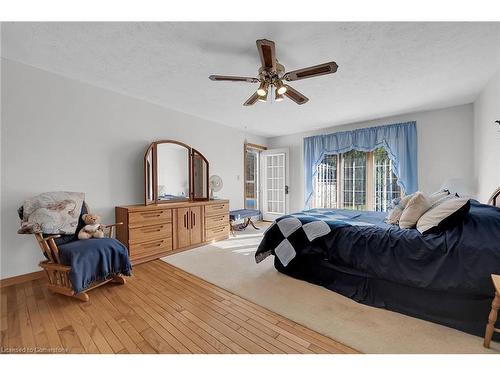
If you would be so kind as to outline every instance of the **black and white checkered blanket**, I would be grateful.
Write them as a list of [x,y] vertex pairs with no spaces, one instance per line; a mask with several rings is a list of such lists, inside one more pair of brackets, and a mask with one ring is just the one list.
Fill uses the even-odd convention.
[[257,250],[255,256],[256,262],[259,263],[270,255],[276,255],[283,265],[287,266],[297,255],[312,249],[311,244],[314,240],[324,237],[336,229],[347,226],[354,225],[359,225],[359,223],[353,224],[353,220],[357,215],[355,211],[348,213],[341,213],[334,211],[322,209],[315,209],[280,217],[266,230],[264,237]]

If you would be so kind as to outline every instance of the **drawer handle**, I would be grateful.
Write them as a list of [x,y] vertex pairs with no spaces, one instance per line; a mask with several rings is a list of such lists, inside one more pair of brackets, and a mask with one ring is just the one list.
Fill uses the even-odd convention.
[[160,247],[163,242],[163,240],[158,242],[147,244],[146,244],[141,245],[145,248]]
[[224,205],[221,205],[217,206],[213,205],[212,207],[211,205],[212,209],[223,209],[224,207]]
[[161,213],[155,213],[153,214],[141,214],[142,216],[146,218],[159,217],[161,216]]
[[163,228],[163,226],[162,226],[158,228],[144,229],[142,229],[142,232],[145,233],[149,233],[160,232]]

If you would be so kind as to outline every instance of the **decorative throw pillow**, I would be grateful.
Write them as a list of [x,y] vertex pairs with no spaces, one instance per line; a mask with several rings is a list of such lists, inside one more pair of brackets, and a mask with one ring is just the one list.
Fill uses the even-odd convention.
[[402,213],[399,222],[399,226],[405,229],[414,228],[416,225],[419,219],[432,205],[430,200],[421,192],[416,192],[409,201]]
[[56,191],[43,193],[24,201],[22,211],[22,219],[21,226],[18,231],[19,234],[37,233],[52,234],[65,234],[74,235],[77,227],[81,209],[84,199],[85,193],[73,192]]
[[445,230],[454,226],[463,221],[464,218],[470,210],[470,199],[466,198],[459,198],[452,195],[452,198],[446,200],[440,204],[430,209],[418,220],[417,227],[418,231],[424,234],[433,233]]
[[431,202],[432,206],[433,205],[444,198],[447,198],[452,196],[448,190],[441,190],[432,194],[428,197]]
[[402,213],[409,201],[413,196],[413,194],[409,195],[408,195],[401,198],[396,198],[393,200],[389,209],[388,215],[386,218],[386,223],[391,224],[398,224],[399,221]]

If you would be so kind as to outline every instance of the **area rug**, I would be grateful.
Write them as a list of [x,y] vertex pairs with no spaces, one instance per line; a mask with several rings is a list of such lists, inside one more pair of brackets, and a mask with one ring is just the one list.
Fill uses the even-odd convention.
[[488,350],[482,347],[482,338],[467,334],[457,330],[390,311],[363,305],[324,288],[286,276],[275,271],[272,256],[257,265],[254,259],[254,254],[261,239],[266,223],[258,223],[262,228],[258,231],[248,228],[230,239],[169,256],[162,260],[242,297],[342,343],[366,353],[483,353],[487,354],[500,353],[500,343],[492,343],[492,348]]

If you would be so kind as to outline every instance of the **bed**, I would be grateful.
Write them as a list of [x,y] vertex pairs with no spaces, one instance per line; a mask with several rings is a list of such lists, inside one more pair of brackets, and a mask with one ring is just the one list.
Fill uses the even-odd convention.
[[[401,229],[396,225],[389,225],[384,222],[386,213],[362,211],[319,209],[300,212],[277,219],[266,232],[255,255],[258,262],[273,254],[275,267],[281,273],[322,286],[361,303],[394,311],[451,327],[479,336],[483,336],[494,293],[490,275],[494,273],[500,273],[500,208],[471,200],[470,210],[462,222],[439,233],[422,235],[415,229]],[[494,340],[500,340],[498,333]]]

